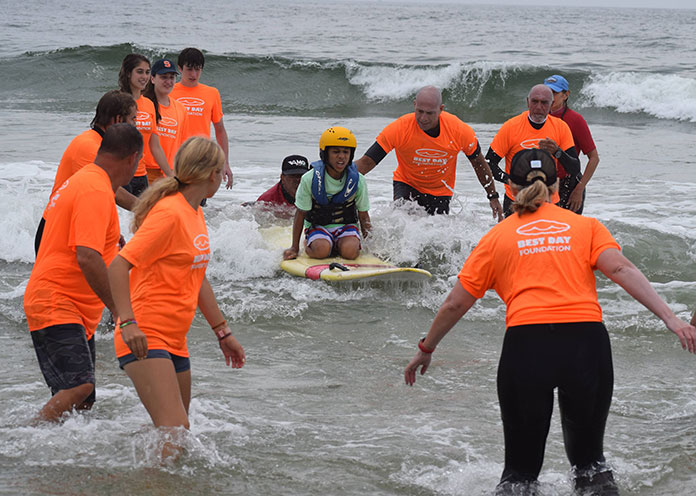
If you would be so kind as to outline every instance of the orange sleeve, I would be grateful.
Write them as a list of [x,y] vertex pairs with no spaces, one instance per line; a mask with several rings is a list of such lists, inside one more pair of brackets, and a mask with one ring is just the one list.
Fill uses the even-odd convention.
[[464,289],[477,299],[483,297],[486,291],[494,286],[495,280],[494,276],[495,262],[492,257],[494,249],[491,240],[491,236],[489,231],[480,241],[471,253],[467,259],[458,275],[458,280]]
[[[490,145],[490,147],[495,154],[504,159],[506,155],[509,148],[508,142],[509,130],[510,125],[506,122],[499,130],[494,137]],[[505,166],[507,170],[508,165],[506,162]]]
[[104,255],[105,240],[107,236],[113,209],[112,201],[105,192],[89,191],[82,194],[76,195],[71,220],[71,229],[67,245],[73,248],[79,246],[90,248]]
[[593,270],[596,270],[596,262],[601,253],[607,249],[615,248],[620,250],[620,246],[610,233],[608,229],[595,218],[591,218],[592,226],[592,241],[590,255],[590,262]]
[[218,90],[214,88],[210,88],[214,91],[214,101],[212,109],[212,113],[211,116],[213,124],[217,123],[223,118],[223,114],[220,94]]
[[399,145],[399,137],[403,137],[401,121],[402,123],[402,118],[399,118],[386,126],[377,137],[376,141],[385,152],[388,153]]

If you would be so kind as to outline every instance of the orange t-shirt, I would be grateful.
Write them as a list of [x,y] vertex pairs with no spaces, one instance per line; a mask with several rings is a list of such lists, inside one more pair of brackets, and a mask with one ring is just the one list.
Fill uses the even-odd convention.
[[453,115],[446,112],[440,112],[440,135],[434,139],[418,127],[414,113],[406,114],[385,127],[375,140],[386,153],[395,148],[398,165],[393,174],[393,180],[406,183],[420,192],[436,196],[451,196],[455,184],[457,155],[461,150],[468,156],[474,154],[478,148],[478,141],[472,128]]
[[[180,146],[188,136],[188,117],[185,108],[180,103],[170,96],[170,106],[159,105],[159,109],[161,117],[160,121],[156,125],[156,131],[159,137],[160,143],[169,164],[173,166],[174,157]],[[149,147],[145,147],[145,151],[143,157],[147,169],[160,169],[150,151]]]
[[187,109],[189,120],[189,134],[185,136],[184,140],[192,136],[202,136],[210,139],[211,131],[211,123],[217,123],[222,119],[223,115],[220,95],[217,89],[213,87],[199,83],[194,87],[187,87],[179,82],[175,84],[170,96],[178,101]]
[[[188,356],[186,337],[197,307],[199,293],[210,256],[208,235],[202,208],[194,210],[180,192],[157,201],[134,236],[118,254],[133,265],[130,274],[130,295],[135,319],[147,338],[148,349],[163,349],[180,356]],[[132,353],[121,337],[120,328],[115,327],[114,344],[117,358]]]
[[[144,147],[143,158],[141,158],[136,171],[133,177],[139,177],[147,175],[146,166],[145,151],[149,152],[149,144],[152,133],[157,134],[156,124],[155,126],[156,118],[154,103],[150,99],[141,94],[137,101],[136,127],[140,132],[143,138]],[[154,161],[150,153],[151,160]]]
[[102,135],[93,129],[89,129],[75,137],[70,143],[63,154],[58,166],[51,194],[51,197],[61,185],[76,172],[94,161],[102,141]]
[[481,298],[488,289],[494,289],[507,306],[506,327],[529,324],[584,322],[602,322],[602,311],[598,302],[594,272],[599,255],[608,248],[621,249],[607,229],[597,219],[581,216],[546,202],[536,212],[520,216],[515,213],[491,229],[479,242],[467,259],[458,276],[462,287],[476,298]]
[[[505,158],[505,172],[509,173],[512,159],[517,152],[526,149],[538,148],[540,140],[547,138],[554,140],[564,151],[575,146],[571,131],[566,123],[560,119],[549,115],[541,129],[536,129],[530,124],[527,110],[521,114],[506,121],[501,127],[491,143],[490,148],[500,157]],[[505,183],[505,193],[510,199],[514,199],[514,195],[509,185]],[[556,193],[553,201],[557,203],[560,199]],[[556,159],[557,170],[562,167]]]
[[104,305],[88,284],[77,262],[76,253],[77,246],[90,248],[100,253],[107,266],[118,252],[120,229],[113,189],[108,175],[102,168],[90,163],[67,180],[52,196],[44,213],[46,222],[40,248],[24,296],[24,307],[29,327],[33,331],[60,324],[78,323],[84,326],[88,340],[92,336],[100,320]]

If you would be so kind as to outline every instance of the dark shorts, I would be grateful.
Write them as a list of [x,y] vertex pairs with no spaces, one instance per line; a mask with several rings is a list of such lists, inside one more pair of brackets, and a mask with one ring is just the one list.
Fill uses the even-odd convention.
[[[30,332],[42,374],[53,395],[59,391],[73,388],[88,383],[95,384],[95,348],[94,337],[87,341],[84,326],[77,324],[61,324]],[[91,403],[95,401],[95,391],[84,401]]]
[[450,204],[451,196],[436,196],[420,192],[414,188],[407,184],[399,181],[393,181],[393,197],[394,201],[402,199],[409,201],[415,201],[431,215],[438,214],[448,214],[450,209]]
[[513,214],[514,213],[512,207],[514,203],[514,200],[509,197],[510,196],[504,195],[503,204],[503,209],[504,217],[506,218]]
[[137,197],[139,197],[144,190],[148,188],[149,184],[147,175],[141,176],[134,176],[128,184],[123,188],[130,193]]
[[[173,363],[176,373],[186,372],[186,371],[190,370],[190,361],[188,357],[184,357],[172,354],[165,350],[160,350],[157,349],[153,350],[148,350],[147,358],[163,358],[170,359]],[[118,358],[120,368],[123,369],[125,365],[137,361],[137,358],[131,353]]]

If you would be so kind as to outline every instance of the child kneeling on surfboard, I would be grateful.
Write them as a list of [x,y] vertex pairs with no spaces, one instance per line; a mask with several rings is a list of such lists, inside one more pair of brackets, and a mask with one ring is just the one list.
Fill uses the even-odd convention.
[[361,236],[358,230],[358,222],[364,238],[371,228],[369,214],[369,202],[366,182],[353,163],[353,159],[357,143],[355,137],[351,131],[343,127],[334,126],[323,132],[319,142],[320,160],[311,164],[313,168],[302,176],[296,195],[296,211],[293,224],[292,246],[284,251],[283,256],[285,260],[296,258],[299,252],[299,245],[303,226],[306,240],[306,255],[311,258],[325,258],[335,255],[352,260],[358,258],[361,247]]

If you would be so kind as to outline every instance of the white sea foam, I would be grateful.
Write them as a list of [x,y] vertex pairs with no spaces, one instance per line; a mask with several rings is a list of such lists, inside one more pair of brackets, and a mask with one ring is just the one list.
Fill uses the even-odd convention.
[[696,122],[696,80],[682,76],[676,75],[656,74],[632,72],[613,72],[608,74],[598,74],[591,76],[590,80],[582,89],[580,93],[585,100],[586,105],[598,107],[611,108],[621,113],[646,113],[661,119],[670,119],[682,121]]

